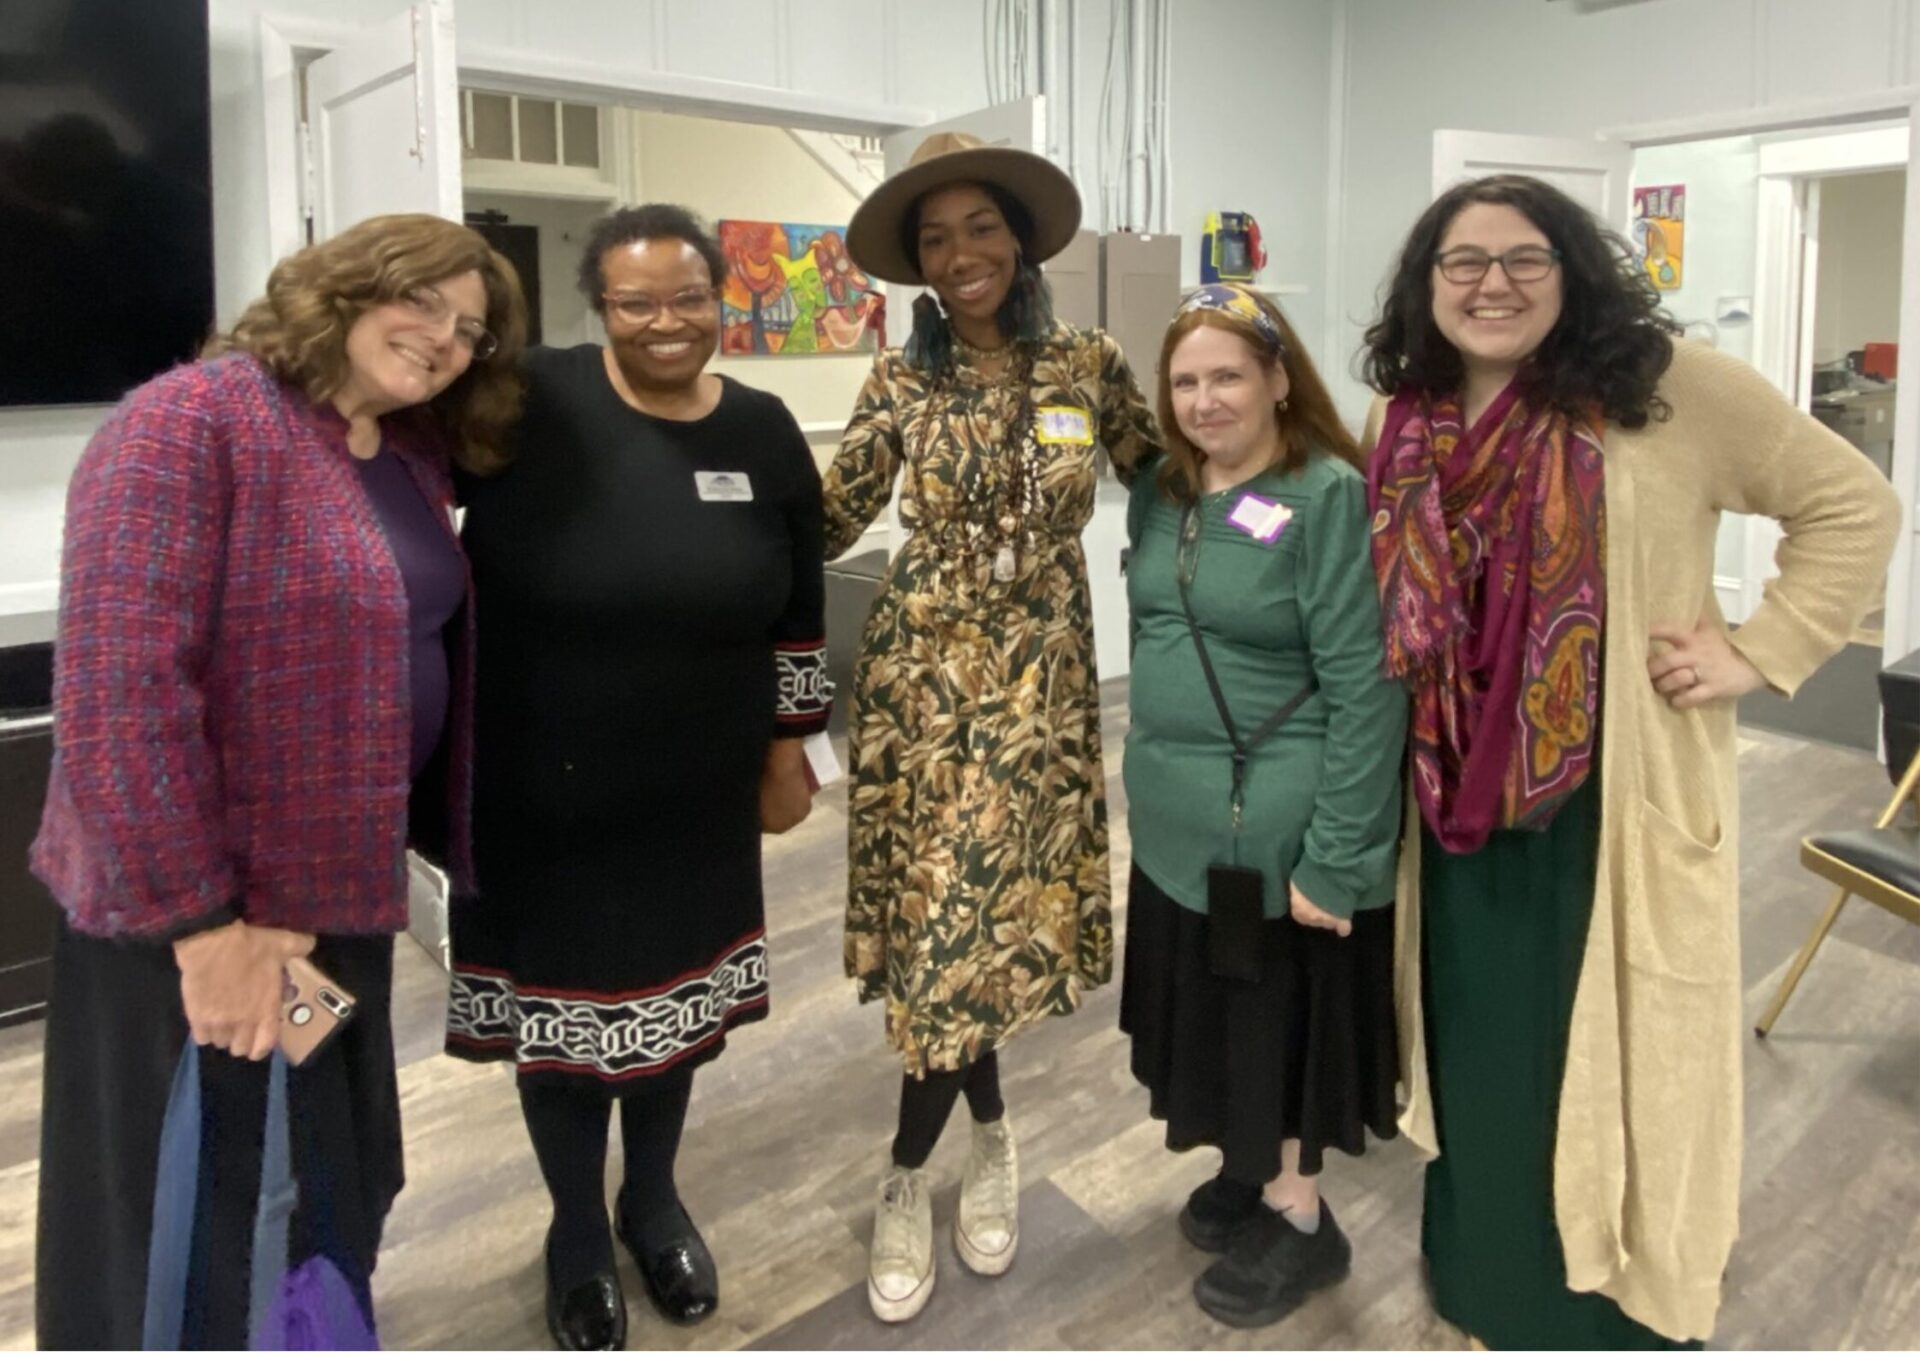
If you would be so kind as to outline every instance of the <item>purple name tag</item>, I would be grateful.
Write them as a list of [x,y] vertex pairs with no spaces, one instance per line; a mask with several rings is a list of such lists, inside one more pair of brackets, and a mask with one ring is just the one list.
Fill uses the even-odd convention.
[[1283,504],[1250,493],[1242,496],[1227,517],[1227,522],[1257,540],[1269,544],[1275,541],[1290,521],[1294,511]]

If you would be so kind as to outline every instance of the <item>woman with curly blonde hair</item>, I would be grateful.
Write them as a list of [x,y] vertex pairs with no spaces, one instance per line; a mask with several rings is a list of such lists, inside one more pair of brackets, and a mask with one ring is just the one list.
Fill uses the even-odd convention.
[[175,1066],[188,1039],[198,1043],[203,1136],[185,1344],[246,1347],[251,1243],[270,1055],[279,1041],[285,963],[303,955],[358,1000],[351,1022],[289,1073],[292,1172],[302,1187],[285,1264],[324,1254],[351,1279],[364,1305],[384,1218],[404,1177],[389,1007],[393,936],[407,923],[407,846],[441,855],[458,881],[469,876],[468,787],[471,746],[469,572],[453,530],[451,468],[497,469],[502,435],[517,413],[526,310],[512,266],[472,230],[430,215],[377,217],[279,263],[262,298],[199,360],[130,392],[91,441],[69,485],[56,658],[56,756],[32,865],[62,906],[47,1028],[37,1267],[37,1335],[42,1348],[140,1347],[159,1140]]

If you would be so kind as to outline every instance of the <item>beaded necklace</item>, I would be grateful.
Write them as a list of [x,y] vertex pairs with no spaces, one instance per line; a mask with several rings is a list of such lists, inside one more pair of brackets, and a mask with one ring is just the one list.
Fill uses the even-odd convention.
[[967,499],[964,523],[975,560],[986,559],[991,548],[992,579],[1005,584],[1017,576],[1019,549],[1031,536],[1031,524],[1037,520],[1039,507],[1039,473],[1033,390],[1033,345],[1009,343],[996,350],[982,350],[953,334],[957,354],[976,364],[1011,354],[1011,365],[996,381],[1011,381],[1017,394],[1015,413],[1003,436],[1012,444],[1010,457],[989,457],[989,471]]

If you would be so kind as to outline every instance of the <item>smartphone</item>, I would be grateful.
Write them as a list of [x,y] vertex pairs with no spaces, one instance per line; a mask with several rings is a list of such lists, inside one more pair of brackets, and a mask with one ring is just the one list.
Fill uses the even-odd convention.
[[1264,938],[1264,877],[1258,869],[1235,865],[1211,864],[1207,874],[1208,928],[1211,974],[1217,978],[1255,982],[1260,981]]
[[328,977],[304,956],[287,961],[284,969],[283,1008],[279,1044],[289,1063],[298,1066],[310,1059],[327,1045],[352,1016],[356,1002],[352,995]]

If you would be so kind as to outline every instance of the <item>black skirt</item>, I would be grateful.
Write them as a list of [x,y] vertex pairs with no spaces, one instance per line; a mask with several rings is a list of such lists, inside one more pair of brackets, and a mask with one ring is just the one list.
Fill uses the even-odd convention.
[[[36,1336],[42,1349],[139,1349],[141,1342],[159,1139],[175,1070],[188,1034],[170,945],[106,940],[75,933],[63,925],[56,940],[46,1032],[36,1271]],[[321,937],[312,956],[313,963],[357,998],[355,1016],[324,1050],[290,1073],[288,1086],[292,1168],[300,1193],[289,1236],[289,1262],[324,1253],[361,1287],[363,1304],[385,1219],[404,1177],[391,1023],[392,937]],[[269,1066],[202,1049],[201,1199],[189,1280],[187,1346],[244,1350]]]
[[1300,1139],[1302,1173],[1318,1174],[1328,1147],[1359,1156],[1368,1130],[1382,1140],[1396,1135],[1397,1048],[1393,999],[1393,912],[1389,907],[1358,912],[1348,938],[1281,919],[1266,921],[1260,981],[1218,979],[1208,968],[1208,918],[1176,903],[1135,865],[1130,878],[1120,1026],[1132,1039],[1131,1071],[1149,1091],[1151,1115],[1167,1123],[1167,1145],[1176,1152],[1209,1145],[1223,1150],[1223,1173],[1238,1181],[1260,1185],[1279,1175],[1281,1140]]

